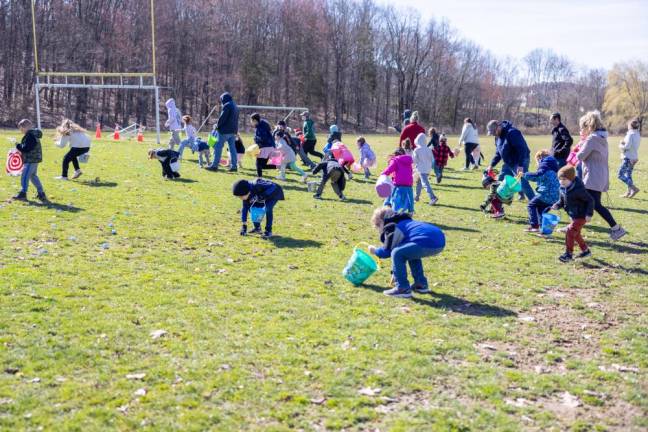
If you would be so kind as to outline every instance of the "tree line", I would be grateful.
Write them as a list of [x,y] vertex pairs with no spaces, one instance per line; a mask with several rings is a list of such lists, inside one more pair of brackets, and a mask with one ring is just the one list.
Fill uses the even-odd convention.
[[[444,19],[423,20],[417,10],[378,5],[374,0],[258,0],[253,4],[236,0],[155,0],[157,81],[163,87],[162,99],[175,96],[179,109],[201,121],[217,103],[221,91],[230,91],[241,104],[308,107],[322,126],[334,123],[359,131],[384,131],[396,123],[405,108],[418,110],[424,123],[448,131],[458,131],[465,117],[472,117],[482,128],[490,118],[508,118],[526,130],[546,131],[549,113],[558,110],[572,127],[583,110],[606,109],[617,127],[623,124],[629,116],[644,116],[648,111],[648,69],[644,63],[623,64],[610,71],[577,67],[568,59],[548,50],[534,50],[521,60],[499,56],[466,39]],[[50,71],[149,71],[151,62],[150,2],[142,0],[36,0],[39,69]],[[34,112],[34,66],[30,0],[0,0],[0,85],[3,94],[0,110],[0,124],[9,125]],[[153,126],[155,101],[151,92],[135,91],[42,89],[40,98],[46,126],[64,115],[90,127],[97,120],[108,126],[136,122]],[[636,82],[630,87],[621,77],[629,76]]]

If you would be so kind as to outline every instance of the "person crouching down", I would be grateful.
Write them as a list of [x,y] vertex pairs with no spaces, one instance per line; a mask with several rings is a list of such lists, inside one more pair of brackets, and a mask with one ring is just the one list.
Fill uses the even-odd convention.
[[324,161],[317,165],[312,172],[312,175],[316,175],[319,171],[323,171],[323,178],[314,196],[315,199],[320,199],[324,188],[327,182],[330,180],[332,188],[341,200],[347,200],[343,193],[346,186],[346,179],[344,174],[349,172],[334,158],[333,153],[329,153],[326,157]]
[[149,150],[148,153],[149,159],[157,159],[160,163],[162,167],[162,174],[165,179],[174,179],[180,177],[179,170],[179,162],[178,164],[179,153],[176,151],[168,149],[155,149],[153,150]]
[[243,236],[261,232],[261,223],[253,221],[254,229],[248,233],[247,229],[247,219],[252,207],[265,207],[265,217],[266,219],[265,230],[262,236],[263,239],[268,239],[272,237],[273,214],[273,210],[278,201],[285,200],[283,189],[277,183],[262,179],[257,179],[253,181],[241,180],[236,181],[232,186],[233,195],[241,199],[243,204],[241,213],[242,227],[239,235]]
[[[396,297],[407,298],[412,297],[412,291],[423,294],[431,292],[423,269],[422,258],[440,254],[445,246],[445,236],[442,230],[436,226],[429,223],[414,220],[409,213],[397,213],[389,207],[383,207],[375,210],[371,220],[372,226],[380,232],[380,239],[384,245],[380,247],[370,246],[368,251],[380,258],[392,258],[392,273],[396,283],[394,288],[384,291],[385,295]],[[408,263],[414,280],[413,286],[409,284],[407,273],[407,265]]]
[[490,213],[492,218],[499,219],[505,217],[503,204],[511,205],[512,199],[505,200],[498,194],[497,190],[500,184],[500,182],[495,179],[493,175],[486,170],[482,179],[482,187],[489,190],[486,200],[479,206],[481,210],[486,213]]
[[580,178],[576,177],[576,169],[572,166],[568,165],[558,170],[558,177],[560,184],[560,200],[552,206],[553,211],[564,208],[570,217],[571,221],[567,228],[566,241],[565,239],[566,249],[564,254],[559,257],[560,262],[570,262],[573,258],[574,243],[578,243],[582,253],[576,258],[584,258],[592,256],[588,246],[582,237],[581,232],[583,226],[590,221],[593,216],[595,201],[587,191],[583,182]]

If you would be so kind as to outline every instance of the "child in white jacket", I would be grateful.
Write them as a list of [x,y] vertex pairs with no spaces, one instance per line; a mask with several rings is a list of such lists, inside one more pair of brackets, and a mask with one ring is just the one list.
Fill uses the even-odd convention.
[[415,201],[419,201],[423,186],[425,187],[430,199],[430,205],[437,204],[438,200],[433,191],[429,179],[429,173],[433,170],[434,160],[432,149],[427,146],[426,136],[423,132],[417,136],[415,141],[416,147],[413,151],[412,155],[417,175],[415,197]]
[[627,185],[628,189],[626,194],[622,195],[623,198],[632,198],[641,190],[634,185],[632,177],[634,167],[638,161],[638,152],[641,138],[639,130],[639,122],[635,119],[628,123],[628,131],[625,137],[619,146],[622,153],[622,163],[618,173],[618,178]]
[[275,142],[276,148],[282,155],[282,161],[279,167],[280,174],[277,177],[277,179],[286,181],[285,171],[287,166],[292,170],[298,173],[302,178],[302,182],[306,182],[309,175],[296,165],[296,156],[292,148],[288,144],[286,140],[286,134],[282,131],[278,131],[275,136]]

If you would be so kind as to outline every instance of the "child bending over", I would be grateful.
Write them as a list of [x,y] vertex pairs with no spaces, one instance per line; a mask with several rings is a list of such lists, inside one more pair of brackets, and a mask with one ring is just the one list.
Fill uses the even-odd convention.
[[[242,227],[239,235],[244,236],[248,234],[247,227],[247,217],[252,207],[265,207],[265,217],[266,219],[265,230],[261,238],[268,239],[272,237],[273,216],[273,210],[278,201],[285,200],[283,189],[275,183],[264,179],[257,179],[253,181],[239,180],[234,183],[232,189],[234,195],[242,200],[242,209],[241,213]],[[261,226],[260,222],[253,222],[254,228],[249,234],[257,233],[261,233]]]
[[490,213],[494,219],[500,219],[506,216],[505,215],[503,205],[504,204],[510,205],[512,203],[512,199],[504,199],[498,194],[497,190],[500,184],[500,182],[496,180],[493,173],[485,170],[482,182],[482,186],[490,191],[486,199],[480,206],[481,210],[486,213]]
[[323,178],[314,196],[315,199],[320,199],[324,188],[327,183],[330,179],[332,188],[341,200],[347,200],[343,193],[346,185],[346,179],[344,174],[349,172],[343,167],[342,167],[334,157],[332,153],[329,153],[325,160],[316,166],[312,172],[313,176],[322,171],[323,173]]
[[539,169],[535,172],[528,172],[523,175],[528,181],[537,182],[536,196],[529,201],[527,206],[529,217],[529,227],[524,231],[535,233],[539,232],[542,216],[545,210],[552,206],[559,198],[559,190],[560,186],[557,175],[559,164],[557,160],[551,156],[549,150],[544,149],[537,152],[535,158]]
[[148,155],[149,159],[157,159],[160,163],[162,167],[162,174],[165,179],[174,179],[180,177],[179,170],[179,165],[178,161],[179,157],[179,153],[176,151],[168,149],[163,149],[159,149],[149,150]]

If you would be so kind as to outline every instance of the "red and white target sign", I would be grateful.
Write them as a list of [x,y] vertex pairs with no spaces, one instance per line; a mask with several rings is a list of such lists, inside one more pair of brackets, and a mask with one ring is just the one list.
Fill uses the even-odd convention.
[[8,152],[6,164],[6,171],[8,175],[14,176],[18,176],[22,174],[24,164],[23,159],[21,154],[18,150],[14,149]]

